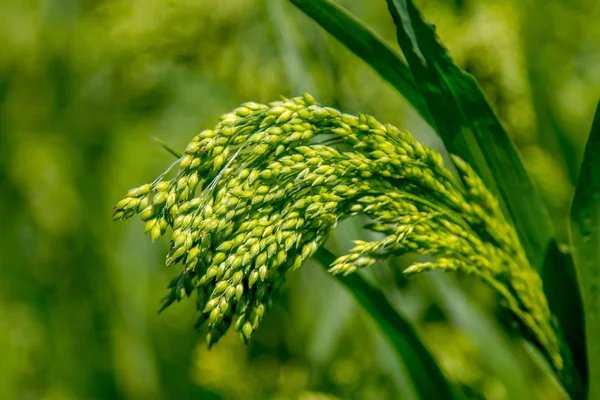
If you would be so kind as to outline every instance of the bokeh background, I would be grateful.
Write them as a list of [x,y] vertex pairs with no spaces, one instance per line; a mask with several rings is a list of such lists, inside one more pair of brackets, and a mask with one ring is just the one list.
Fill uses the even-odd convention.
[[[157,137],[180,150],[201,129],[213,126],[217,117],[245,101],[269,101],[310,91],[319,101],[352,112],[361,111],[409,130],[423,143],[442,149],[438,138],[396,92],[361,61],[285,0],[4,0],[0,2],[0,399],[414,399],[412,386],[381,335],[348,294],[320,268],[310,264],[290,276],[286,289],[248,347],[232,335],[208,351],[201,335],[192,328],[196,316],[193,301],[181,302],[158,316],[159,299],[175,270],[164,268],[165,241],[152,245],[137,221],[111,223],[112,207],[128,189],[149,181],[171,163],[171,157],[151,139]],[[600,23],[600,3],[596,0],[417,0],[458,63],[474,74],[515,141],[546,202],[561,240],[566,240],[566,216],[595,105],[600,95]],[[534,350],[500,326],[494,298],[485,287],[469,279],[433,273],[406,281],[400,271],[410,260],[402,259],[369,272],[396,307],[413,323],[448,375],[470,398],[503,399],[524,398],[559,399],[566,398]],[[394,45],[394,28],[383,1],[347,0],[339,1]],[[339,253],[349,248],[351,238],[361,238],[360,221],[346,221],[333,235],[328,247]]]

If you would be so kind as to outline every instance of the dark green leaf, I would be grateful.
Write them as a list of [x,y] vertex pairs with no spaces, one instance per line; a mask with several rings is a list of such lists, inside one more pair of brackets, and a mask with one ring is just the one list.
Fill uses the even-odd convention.
[[[545,291],[549,299],[552,310],[558,319],[566,340],[576,360],[579,373],[585,377],[585,363],[581,361],[581,337],[583,329],[578,289],[574,280],[566,278],[574,276],[568,254],[563,254],[560,259],[547,257],[553,248],[557,248],[553,235],[553,230],[545,207],[526,173],[518,152],[491,108],[474,78],[455,65],[436,35],[435,27],[425,22],[411,0],[386,0],[397,29],[397,39],[412,71],[414,79],[424,98],[437,124],[438,131],[449,152],[458,155],[469,163],[478,173],[490,189],[498,195],[507,216],[512,220],[531,264],[541,272]],[[561,307],[554,307],[559,301]]]
[[391,48],[373,31],[349,12],[332,1],[328,0],[289,0],[296,6],[359,57],[368,63],[374,70],[394,87],[417,111],[429,124],[433,124],[433,120],[425,103],[413,81],[412,74],[397,51]]
[[560,378],[564,386],[571,394],[573,398],[580,398],[586,385],[586,354],[583,324],[583,307],[577,283],[575,268],[572,255],[559,247],[556,241],[552,241],[546,253],[543,275],[544,291],[546,295],[550,309],[557,318],[560,325],[559,338],[565,343],[561,343],[561,350],[565,363],[565,371]]
[[571,238],[577,274],[585,313],[586,341],[587,348],[589,389],[588,398],[593,399],[600,398],[600,257],[600,104],[599,102],[596,112],[590,135],[587,143],[578,183],[571,210]]
[[[412,327],[389,303],[383,294],[357,274],[352,274],[346,277],[336,276],[339,280],[352,294],[373,319],[396,351],[397,355],[407,370],[419,395],[423,399],[457,399],[462,398],[446,379],[440,369],[435,360],[421,341]],[[326,269],[336,260],[334,255],[326,249],[320,248],[315,255],[315,259]]]
[[458,155],[475,168],[487,185],[499,195],[515,225],[532,265],[541,267],[545,251],[552,238],[552,231],[547,213],[526,172],[515,147],[489,105],[474,78],[455,65],[437,38],[435,27],[424,22],[419,12],[410,0],[386,0],[397,28],[397,37],[419,88],[437,124],[438,131],[449,152]]

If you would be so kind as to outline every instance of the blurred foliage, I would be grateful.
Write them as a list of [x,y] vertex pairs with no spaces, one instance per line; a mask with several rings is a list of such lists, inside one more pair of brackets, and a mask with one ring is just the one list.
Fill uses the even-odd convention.
[[[290,276],[289,289],[267,316],[256,338],[248,347],[231,337],[209,351],[193,330],[193,304],[183,303],[158,316],[158,299],[174,272],[163,267],[164,241],[153,247],[135,224],[111,224],[111,207],[125,190],[158,174],[172,158],[150,139],[155,136],[180,149],[200,128],[212,126],[217,116],[246,100],[267,101],[309,90],[321,101],[354,112],[358,110],[412,131],[421,142],[439,147],[440,142],[400,97],[369,68],[288,3],[272,0],[10,0],[0,2],[0,216],[0,397],[45,399],[122,398],[390,399],[415,397],[409,381],[368,319],[337,284],[317,267],[308,267]],[[515,140],[551,212],[559,237],[565,238],[565,219],[595,104],[600,92],[600,24],[600,5],[596,0],[552,1],[529,0],[515,1],[434,0],[418,2],[426,16],[437,23],[439,33],[457,61],[477,77],[493,106]],[[516,390],[530,390],[539,398],[564,398],[545,369],[538,366],[521,340],[507,337],[494,320],[484,322],[502,337],[528,388],[516,387],[502,364],[490,362],[490,348],[468,330],[496,308],[487,289],[469,280],[446,280],[450,284],[468,288],[467,299],[452,298],[436,289],[437,274],[405,282],[395,269],[380,267],[370,275],[417,328],[451,379],[459,383],[472,398],[513,399]],[[394,28],[383,2],[347,0],[341,2],[394,44]],[[359,238],[356,221],[346,221],[331,242],[332,248],[347,249],[351,238]]]

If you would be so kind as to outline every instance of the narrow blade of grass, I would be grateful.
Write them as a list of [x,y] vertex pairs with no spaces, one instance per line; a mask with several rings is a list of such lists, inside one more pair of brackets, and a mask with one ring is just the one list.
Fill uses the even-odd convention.
[[600,101],[596,111],[590,135],[587,143],[571,210],[571,243],[574,250],[574,259],[585,313],[586,343],[587,347],[589,391],[588,398],[593,399],[600,398],[600,333]]
[[583,314],[583,306],[578,286],[573,257],[570,252],[566,252],[553,241],[546,253],[543,275],[544,291],[546,295],[550,309],[557,318],[560,326],[559,337],[563,343],[561,343],[561,351],[565,359],[565,372],[559,378],[573,399],[582,398],[586,386],[587,368]]
[[430,125],[434,123],[430,113],[422,97],[413,80],[411,72],[402,59],[398,51],[390,47],[372,30],[352,14],[331,0],[289,0],[293,4],[322,27],[351,51],[370,65],[377,73],[394,87],[417,111]]
[[442,138],[449,152],[458,155],[467,161],[478,173],[489,188],[497,194],[507,215],[513,222],[531,264],[541,272],[545,290],[552,309],[558,319],[566,340],[577,362],[576,366],[579,374],[585,377],[585,356],[582,357],[580,338],[583,331],[583,324],[577,285],[573,279],[569,279],[573,274],[568,255],[562,253],[560,259],[548,257],[549,252],[556,247],[551,223],[544,205],[530,180],[517,151],[483,94],[475,79],[455,65],[436,35],[435,27],[425,22],[411,0],[386,0],[397,30],[397,39],[411,69],[414,79],[432,114]]
[[[421,341],[412,327],[401,315],[396,312],[382,293],[357,274],[352,274],[346,277],[336,276],[339,280],[352,294],[358,302],[369,314],[391,344],[400,360],[404,364],[416,390],[422,399],[457,399],[462,398],[445,377],[433,357]],[[334,255],[324,248],[320,248],[313,257],[325,268],[329,268],[335,259]]]
[[437,124],[438,131],[449,152],[457,155],[464,159],[476,170],[490,188],[500,195],[505,207],[514,223],[532,264],[537,267],[542,266],[543,255],[552,237],[552,231],[547,213],[526,172],[514,145],[504,130],[473,77],[456,66],[440,43],[433,26],[424,22],[419,12],[410,0],[386,0],[397,29],[398,41],[412,71],[415,81]]

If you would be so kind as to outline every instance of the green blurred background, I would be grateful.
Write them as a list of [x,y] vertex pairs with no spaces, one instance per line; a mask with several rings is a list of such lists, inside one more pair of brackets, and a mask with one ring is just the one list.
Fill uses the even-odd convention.
[[[157,316],[159,300],[175,270],[164,268],[165,241],[152,245],[137,222],[111,223],[112,207],[129,188],[148,182],[169,164],[172,158],[151,139],[156,136],[180,150],[199,129],[212,127],[218,117],[246,100],[265,102],[310,91],[319,101],[352,112],[361,111],[409,130],[422,142],[441,149],[440,140],[396,92],[362,62],[284,0],[2,0],[0,12],[0,399],[379,399],[416,398],[410,382],[378,331],[342,288],[316,265],[309,265],[289,277],[288,286],[248,347],[230,334],[209,352],[201,335],[194,331],[194,301],[182,302]],[[566,239],[566,216],[593,111],[600,92],[600,23],[600,3],[596,0],[425,0],[418,1],[459,64],[475,75],[518,146],[526,164],[547,203],[560,238]],[[471,398],[504,399],[522,398],[565,399],[534,349],[499,327],[494,297],[485,287],[470,279],[432,273],[406,281],[400,272],[407,259],[369,271],[368,277],[379,284],[391,300],[415,326],[448,375]],[[383,1],[347,0],[339,2],[366,21],[392,44],[395,30]],[[351,238],[361,238],[360,221],[347,221],[333,235],[329,247],[339,253],[349,248]]]

